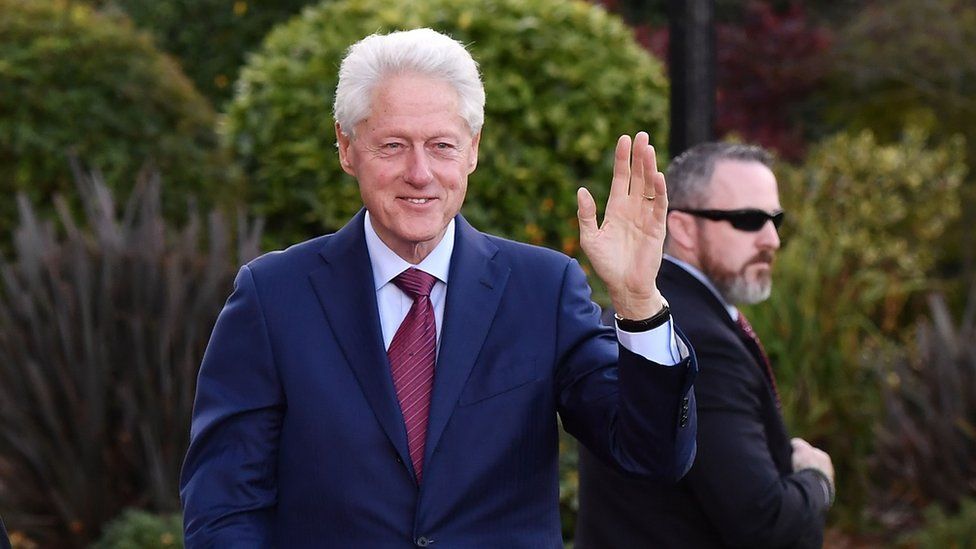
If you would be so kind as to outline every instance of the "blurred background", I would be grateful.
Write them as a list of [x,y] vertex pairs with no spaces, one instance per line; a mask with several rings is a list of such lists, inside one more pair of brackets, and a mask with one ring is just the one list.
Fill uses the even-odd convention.
[[[748,312],[775,365],[790,430],[832,454],[839,492],[828,519],[827,547],[976,547],[976,134],[976,7],[971,0],[696,1],[434,0],[0,0],[0,511],[15,547],[180,547],[182,542],[177,489],[199,360],[238,266],[257,254],[339,228],[360,206],[357,186],[337,165],[331,109],[338,64],[347,46],[371,32],[430,25],[468,44],[484,75],[488,103],[479,167],[472,176],[463,212],[476,227],[580,256],[574,189],[584,183],[604,202],[616,135],[647,129],[663,160],[677,154],[697,138],[674,131],[706,108],[706,136],[758,143],[777,153],[781,198],[788,213],[771,301]],[[571,545],[576,506],[575,444],[566,438],[561,458],[561,503],[566,545]],[[681,6],[708,5],[706,44],[674,31]],[[712,104],[689,102],[685,83],[706,65]],[[682,62],[677,48],[710,48],[705,65]]]

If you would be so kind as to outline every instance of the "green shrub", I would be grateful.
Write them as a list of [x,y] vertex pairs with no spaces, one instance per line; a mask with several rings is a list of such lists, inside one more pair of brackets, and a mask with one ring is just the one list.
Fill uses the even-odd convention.
[[370,33],[425,26],[441,29],[469,46],[482,71],[487,95],[486,122],[481,142],[479,166],[471,178],[463,213],[480,229],[560,249],[574,255],[577,251],[576,186],[587,183],[602,204],[609,186],[613,147],[618,134],[648,130],[665,159],[667,87],[660,64],[641,49],[623,23],[600,8],[575,0],[408,0],[392,3],[379,0],[325,2],[271,32],[263,46],[246,64],[223,126],[223,133],[249,179],[248,203],[267,220],[272,243],[278,246],[339,228],[361,205],[357,184],[338,165],[331,111],[338,66],[348,46]]
[[178,514],[158,515],[134,509],[128,509],[107,525],[101,538],[90,549],[183,549],[182,517]]
[[261,40],[274,25],[299,12],[302,7],[314,2],[310,0],[278,0],[274,2],[238,0],[89,0],[94,4],[117,9],[128,15],[136,25],[152,33],[161,48],[179,59],[186,74],[192,79],[199,90],[217,104],[229,98],[240,67],[244,62],[245,54],[258,46]]
[[855,129],[870,128],[885,140],[896,139],[906,123],[921,125],[936,135],[948,136],[969,131],[976,121],[976,58],[970,54],[976,39],[976,7],[969,0],[889,0],[883,3],[867,3],[837,31],[831,66],[833,67],[831,97],[828,110],[837,123]]
[[876,374],[865,364],[882,343],[900,335],[916,315],[911,298],[932,284],[931,274],[940,249],[932,245],[958,214],[958,194],[964,171],[961,142],[933,148],[921,131],[908,131],[897,144],[880,145],[870,133],[834,135],[812,148],[803,166],[783,166],[778,171],[782,201],[788,213],[781,250],[774,270],[772,299],[748,312],[774,362],[781,385],[784,415],[793,432],[825,448],[833,458],[838,478],[837,513],[844,520],[862,522],[869,486],[868,458],[872,453],[873,425],[881,420],[881,397]]
[[42,547],[81,547],[99,534],[102,524],[130,505],[166,512],[178,509],[178,475],[186,447],[197,371],[211,328],[230,288],[237,264],[257,254],[255,231],[241,231],[234,254],[229,226],[214,212],[206,222],[192,210],[184,226],[171,226],[160,216],[159,177],[142,179],[124,207],[116,208],[107,187],[97,179],[80,182],[87,229],[78,225],[64,199],[55,198],[61,226],[41,221],[23,194],[17,199],[23,218],[16,232],[14,261],[0,261],[0,515]]
[[963,500],[956,513],[948,513],[937,505],[932,505],[925,510],[925,526],[905,537],[899,546],[915,549],[965,549],[976,547],[976,499]]
[[[890,0],[867,3],[838,30],[830,64],[833,73],[822,97],[823,117],[838,127],[872,130],[881,141],[895,141],[906,124],[924,127],[936,140],[953,139],[955,135],[971,135],[976,122],[976,57],[971,53],[976,40],[976,5],[970,0]],[[964,280],[976,275],[976,233],[972,229],[976,219],[976,139],[971,138],[967,144],[966,161],[970,169],[970,177],[961,197],[963,211],[959,221],[944,238],[940,245],[947,251],[942,269],[948,279],[962,273]],[[966,288],[956,288],[961,295]]]
[[[128,189],[140,167],[149,160],[167,175],[167,204],[171,213],[185,210],[187,193],[200,191],[206,196],[226,190],[226,166],[216,154],[215,113],[170,59],[153,48],[150,38],[136,31],[125,18],[99,15],[86,5],[59,0],[0,0],[0,147],[0,194],[11,197],[18,191],[26,193],[35,204],[50,203],[52,193],[73,194],[74,186],[67,158],[70,153],[101,172],[112,189]],[[17,218],[13,199],[0,201],[0,233],[6,241]]]

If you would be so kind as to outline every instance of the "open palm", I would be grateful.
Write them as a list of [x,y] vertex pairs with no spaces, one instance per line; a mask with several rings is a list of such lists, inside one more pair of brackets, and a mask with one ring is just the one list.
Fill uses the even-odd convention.
[[578,211],[581,245],[597,275],[607,287],[615,310],[624,318],[641,319],[653,315],[663,306],[663,300],[654,282],[662,260],[663,245],[666,232],[667,198],[664,175],[657,170],[655,151],[649,144],[648,133],[640,132],[632,139],[625,135],[619,138],[616,146],[612,182],[603,222],[598,224],[596,216],[596,204],[591,194],[583,187],[578,190]]

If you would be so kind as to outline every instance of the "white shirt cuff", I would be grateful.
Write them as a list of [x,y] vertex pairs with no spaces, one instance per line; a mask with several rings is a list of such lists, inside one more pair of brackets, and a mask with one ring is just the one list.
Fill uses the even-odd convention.
[[630,351],[641,356],[650,361],[667,366],[676,365],[688,357],[690,353],[686,345],[675,335],[673,317],[661,326],[644,332],[628,332],[616,327],[617,338],[621,345]]

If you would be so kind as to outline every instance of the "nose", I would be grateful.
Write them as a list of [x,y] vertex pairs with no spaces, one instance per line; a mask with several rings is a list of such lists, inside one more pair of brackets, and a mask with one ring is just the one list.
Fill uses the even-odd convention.
[[758,235],[758,244],[760,248],[774,251],[779,249],[781,244],[777,229],[771,220],[768,220],[763,226]]
[[433,180],[433,176],[429,158],[426,150],[422,147],[414,147],[409,154],[405,177],[406,181],[411,184],[417,186],[422,186],[428,184]]

